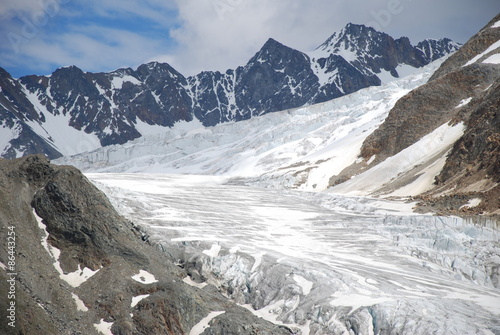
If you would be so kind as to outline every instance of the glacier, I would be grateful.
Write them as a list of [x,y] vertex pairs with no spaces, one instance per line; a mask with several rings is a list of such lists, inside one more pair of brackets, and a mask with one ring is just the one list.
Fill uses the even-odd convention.
[[[396,173],[416,173],[407,185],[386,177],[379,169],[370,169],[333,188],[329,184],[329,178],[355,162],[360,163],[359,152],[363,140],[382,123],[397,100],[413,89],[425,83],[443,60],[439,60],[409,76],[323,103],[264,115],[250,120],[207,127],[195,122],[181,122],[165,133],[156,128],[137,140],[59,159],[54,163],[74,165],[85,171],[88,178],[105,193],[119,212],[140,227],[145,239],[156,245],[188,273],[185,283],[207,291],[216,287],[219,292],[266,320],[289,327],[299,334],[500,334],[500,235],[497,222],[484,218],[466,219],[413,213],[413,204],[405,197],[417,186],[425,188],[439,172],[451,143],[463,133],[463,125],[445,125],[390,160],[380,163],[400,169]],[[413,165],[421,165],[422,169],[414,172]],[[397,186],[385,189],[390,182]]]
[[190,275],[183,281],[204,290],[210,284],[236,302],[252,310],[255,314],[304,334],[496,334],[500,331],[500,234],[494,221],[476,222],[459,218],[410,214],[410,205],[386,199],[352,197],[322,192],[271,189],[235,184],[222,177],[155,174],[92,173],[87,175],[111,200],[118,211],[141,227],[146,239],[158,246]]

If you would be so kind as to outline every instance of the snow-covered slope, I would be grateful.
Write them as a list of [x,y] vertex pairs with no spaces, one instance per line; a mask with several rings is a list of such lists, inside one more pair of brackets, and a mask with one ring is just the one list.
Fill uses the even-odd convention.
[[[382,123],[397,100],[426,81],[441,62],[437,62],[422,69],[419,73],[391,82],[380,87],[371,87],[331,101],[297,109],[269,114],[246,121],[219,125],[207,128],[193,122],[176,124],[171,132],[143,137],[125,144],[106,147],[91,152],[55,160],[59,164],[72,164],[85,171],[102,172],[133,172],[218,175],[235,178],[245,178],[264,186],[282,186],[307,190],[325,190],[329,185],[329,178],[358,160],[359,150],[366,137]],[[436,154],[448,147],[449,143],[437,143],[430,152],[422,152],[422,146],[416,149],[421,155]]]

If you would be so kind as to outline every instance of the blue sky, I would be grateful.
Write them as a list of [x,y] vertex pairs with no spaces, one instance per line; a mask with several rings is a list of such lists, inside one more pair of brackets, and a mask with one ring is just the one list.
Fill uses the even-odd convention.
[[216,70],[223,71],[246,63],[270,37],[301,51],[312,50],[349,22],[370,25],[395,37],[406,36],[415,44],[426,38],[448,37],[458,42],[465,42],[500,11],[500,1],[496,0],[266,0],[41,0],[3,0],[0,4],[0,65],[15,77],[31,74],[45,75],[62,66],[75,65],[85,71],[105,72],[124,67],[136,68],[140,64],[155,60],[168,63],[185,75],[192,75],[204,70]]

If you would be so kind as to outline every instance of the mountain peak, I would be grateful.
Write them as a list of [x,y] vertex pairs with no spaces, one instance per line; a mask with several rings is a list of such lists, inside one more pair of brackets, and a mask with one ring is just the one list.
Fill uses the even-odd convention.
[[269,38],[263,46],[259,52],[264,51],[262,50],[267,50],[286,49],[291,49],[291,48],[287,46],[272,38]]
[[389,36],[384,33],[379,32],[372,28],[361,24],[348,23],[346,26],[339,31],[334,33],[322,44],[316,50],[333,50],[334,48],[347,50],[352,49],[357,47],[360,42],[364,41],[363,45],[368,40],[372,40],[378,35],[384,35]]
[[269,38],[259,51],[250,60],[248,64],[258,62],[260,63],[267,62],[271,64],[279,61],[283,59],[287,59],[291,54],[299,53],[303,54],[299,51],[285,45],[272,38]]
[[71,66],[66,66],[58,68],[51,74],[54,75],[64,75],[71,74],[75,75],[76,74],[81,75],[79,74],[83,75],[84,72],[81,69],[74,65],[69,65]]
[[[17,115],[35,115],[31,117],[22,116],[15,119],[22,123],[24,119],[35,119],[41,113],[48,119],[62,115],[70,120],[70,126],[76,131],[84,130],[83,139],[90,135],[89,145],[80,145],[84,140],[77,140],[73,150],[65,138],[50,134],[61,153],[69,154],[111,144],[122,143],[141,136],[144,131],[135,127],[137,118],[150,125],[172,126],[176,121],[197,119],[208,127],[224,122],[244,120],[255,116],[325,101],[398,77],[397,66],[404,64],[417,68],[428,63],[426,59],[434,59],[436,42],[422,43],[422,50],[429,50],[429,57],[423,57],[424,52],[415,49],[407,39],[395,40],[391,37],[364,25],[349,23],[341,30],[332,35],[317,52],[307,54],[283,44],[270,37],[248,63],[225,73],[208,71],[186,78],[167,63],[153,61],[140,65],[135,69],[123,68],[107,73],[97,73],[85,72],[74,66],[57,69],[51,76],[22,78],[7,100],[15,103],[7,103],[14,120]],[[14,141],[13,120],[6,136]],[[16,146],[20,155],[26,152],[22,143]],[[9,81],[8,74],[0,72],[0,76]],[[0,93],[0,98],[8,93]],[[48,136],[43,131],[40,136]]]

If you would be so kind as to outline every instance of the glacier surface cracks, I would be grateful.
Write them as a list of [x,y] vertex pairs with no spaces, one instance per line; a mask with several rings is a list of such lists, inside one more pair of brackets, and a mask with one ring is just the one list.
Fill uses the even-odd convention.
[[500,248],[498,227],[492,222],[470,222],[460,218],[411,214],[403,205],[386,200],[290,190],[269,189],[230,183],[223,177],[150,174],[99,174],[87,174],[108,196],[119,211],[141,227],[150,240],[167,253],[190,274],[185,282],[203,289],[212,284],[230,298],[262,317],[279,324],[284,324],[300,334],[498,334],[500,330]]

